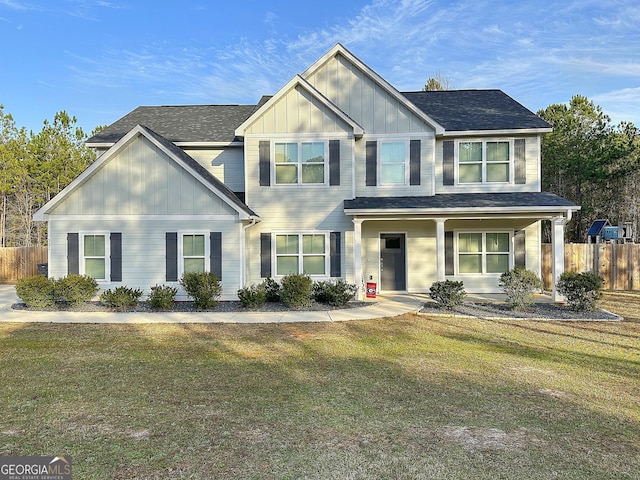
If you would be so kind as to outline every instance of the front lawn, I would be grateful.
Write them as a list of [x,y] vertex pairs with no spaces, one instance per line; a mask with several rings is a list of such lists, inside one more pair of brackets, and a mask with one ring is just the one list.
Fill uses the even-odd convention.
[[583,479],[638,478],[640,454],[640,296],[607,294],[602,306],[628,317],[626,322],[514,322],[406,315],[396,318],[338,323],[270,325],[96,325],[0,324],[0,455],[72,455],[75,478],[261,478],[532,479],[567,478]]

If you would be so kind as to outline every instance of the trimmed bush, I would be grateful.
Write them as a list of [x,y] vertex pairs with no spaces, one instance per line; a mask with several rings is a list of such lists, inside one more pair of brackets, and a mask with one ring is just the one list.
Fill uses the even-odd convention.
[[55,297],[54,280],[40,275],[19,279],[15,287],[18,297],[30,308],[43,308],[53,306],[55,302]]
[[280,296],[281,288],[280,284],[271,277],[267,277],[261,284],[265,288],[266,300],[268,302],[280,302]]
[[604,279],[597,274],[590,272],[579,273],[571,272],[565,272],[561,275],[557,285],[558,292],[566,298],[567,302],[574,311],[592,311],[596,309],[596,303],[602,296],[601,290],[604,284]]
[[456,281],[446,280],[444,281],[434,282],[430,288],[430,297],[442,308],[452,310],[463,303],[466,293],[464,289],[462,281]]
[[332,306],[340,307],[344,306],[355,297],[357,286],[350,284],[339,278],[336,282],[328,281],[321,281],[313,283],[313,297],[318,302],[326,303]]
[[280,298],[283,304],[288,307],[294,309],[304,308],[309,305],[312,294],[313,283],[309,276],[301,274],[294,274],[283,277],[281,284]]
[[141,289],[134,289],[124,286],[120,286],[112,290],[110,289],[103,292],[100,296],[100,301],[107,306],[113,308],[122,309],[136,306],[140,297],[143,293]]
[[67,276],[54,281],[54,286],[56,302],[65,303],[72,305],[78,305],[89,301],[97,294],[99,289],[97,281],[91,277],[86,275],[71,274]]
[[266,291],[264,286],[262,283],[258,285],[251,285],[250,287],[242,288],[237,291],[238,298],[245,308],[254,309],[262,307],[266,301]]
[[156,285],[151,287],[151,291],[147,298],[147,303],[153,310],[169,310],[173,308],[175,301],[175,299],[178,289],[167,285]]
[[206,310],[215,307],[222,292],[222,286],[219,278],[214,272],[189,272],[183,274],[179,282],[184,288],[187,294],[193,299],[194,307],[198,309]]
[[498,285],[506,295],[510,307],[515,310],[522,310],[534,304],[534,294],[542,288],[542,281],[535,273],[520,266],[518,266],[508,272],[503,273],[500,277]]

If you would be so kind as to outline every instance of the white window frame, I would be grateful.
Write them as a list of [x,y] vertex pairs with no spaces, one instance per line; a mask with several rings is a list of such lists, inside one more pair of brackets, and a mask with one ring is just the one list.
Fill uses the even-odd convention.
[[[185,258],[183,250],[183,236],[204,235],[204,245],[205,249],[204,256],[204,272],[210,272],[210,231],[182,231],[178,233],[178,278],[181,278],[184,273],[184,260]],[[200,258],[200,256],[194,256],[188,258]]]
[[[377,178],[379,179],[378,186],[387,187],[396,187],[409,185],[410,175],[410,143],[409,139],[389,137],[377,138]],[[404,169],[404,183],[389,183],[383,181],[382,145],[384,143],[403,143],[405,148]],[[401,162],[393,162],[398,164]]]
[[[298,259],[298,274],[303,274],[303,260],[304,256],[302,239],[304,235],[312,235],[325,236],[324,244],[325,250],[323,254],[325,258],[324,267],[325,274],[306,274],[313,278],[328,278],[330,275],[330,233],[327,231],[281,231],[272,233],[272,267],[273,277],[280,279],[285,276],[278,274],[277,263],[278,256],[277,249],[277,236],[289,236],[298,235],[298,254],[284,254],[280,256],[296,256]],[[312,256],[316,256],[320,254],[308,254]]]
[[[111,259],[110,250],[110,231],[79,231],[79,275],[86,275],[85,260],[93,258],[104,258],[105,266],[105,279],[94,279],[99,283],[105,283],[110,282],[111,276],[110,268],[111,264],[110,257]],[[104,236],[105,242],[105,252],[104,257],[100,256],[84,256],[85,237],[90,236]]]
[[[514,138],[465,138],[456,140],[454,156],[455,160],[455,179],[456,185],[465,186],[488,185],[505,185],[514,183]],[[465,143],[482,143],[481,181],[477,182],[460,182],[460,144]],[[487,162],[487,143],[495,143],[504,142],[509,144],[509,157],[508,162]],[[487,181],[487,163],[506,163],[509,169],[507,181],[493,182]]]
[[[455,269],[456,275],[474,277],[487,276],[492,276],[499,277],[502,273],[487,273],[486,261],[487,255],[497,254],[502,255],[508,252],[487,252],[486,245],[486,238],[487,234],[492,234],[501,233],[509,235],[508,271],[514,268],[514,240],[513,242],[514,233],[514,229],[489,229],[485,230],[473,229],[454,230],[455,246],[454,252],[455,256]],[[473,253],[474,255],[481,254],[481,273],[460,273],[459,259],[461,254],[459,246],[459,236],[466,233],[482,233],[482,251]]]
[[[278,187],[303,187],[307,188],[314,187],[323,187],[328,185],[329,181],[329,140],[324,138],[312,137],[300,139],[290,138],[279,138],[271,141],[271,145],[270,149],[271,155],[271,184]],[[324,150],[322,163],[311,163],[317,165],[323,165],[323,183],[302,183],[302,165],[306,164],[301,161],[302,143],[322,143]],[[276,144],[297,144],[297,163],[276,163]],[[277,183],[277,175],[276,171],[278,165],[297,165],[297,183]]]

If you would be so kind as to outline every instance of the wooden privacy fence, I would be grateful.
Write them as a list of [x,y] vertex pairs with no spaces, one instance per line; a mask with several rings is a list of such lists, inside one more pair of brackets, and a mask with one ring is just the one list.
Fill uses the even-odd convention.
[[[581,272],[592,271],[596,272],[604,278],[605,282],[604,288],[610,290],[640,290],[640,245],[636,244],[565,244],[565,271]],[[551,263],[552,259],[552,253],[551,244],[542,244],[542,275],[545,289],[551,289],[552,285]]]
[[0,283],[13,283],[22,278],[32,276],[38,274],[38,264],[47,263],[47,246],[43,247],[10,247],[0,248]]

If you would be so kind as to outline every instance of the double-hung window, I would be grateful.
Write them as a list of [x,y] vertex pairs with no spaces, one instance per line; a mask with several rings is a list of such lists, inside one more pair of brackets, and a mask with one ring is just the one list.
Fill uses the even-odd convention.
[[510,181],[511,170],[512,142],[507,140],[489,141],[462,141],[458,143],[458,183],[462,184],[479,183],[506,183]]
[[274,146],[275,154],[274,162],[275,164],[275,183],[278,185],[287,185],[296,184],[300,185],[317,184],[325,184],[327,171],[326,164],[326,142],[322,141],[308,141],[306,142],[275,142]]
[[209,255],[209,246],[207,240],[207,235],[203,233],[182,233],[180,244],[181,249],[179,257],[181,263],[181,267],[180,271],[183,273],[196,272],[198,273],[208,271],[207,265],[208,265],[207,259]]
[[80,263],[80,273],[91,277],[97,280],[107,280],[109,277],[109,248],[108,233],[104,232],[89,232],[81,234],[81,251],[82,255]]
[[408,170],[407,165],[408,160],[407,147],[407,142],[403,141],[382,141],[379,143],[380,149],[379,157],[380,165],[380,185],[405,185],[407,182],[407,174]]
[[322,276],[327,274],[327,235],[323,233],[321,234],[275,234],[276,250],[275,248],[276,274],[280,276],[291,274],[296,274],[317,275]]
[[466,274],[503,273],[509,271],[510,267],[511,249],[511,234],[508,232],[460,232],[458,235],[458,270],[460,274]]

